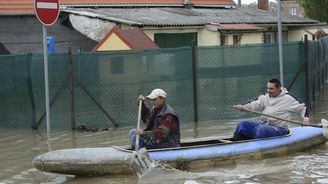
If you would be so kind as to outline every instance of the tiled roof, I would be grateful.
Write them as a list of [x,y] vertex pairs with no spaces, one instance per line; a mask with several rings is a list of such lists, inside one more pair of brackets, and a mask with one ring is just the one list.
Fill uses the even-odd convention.
[[140,50],[145,49],[160,48],[140,29],[121,29],[113,28],[99,43],[93,50],[94,51],[95,51],[114,33],[123,41],[133,50]]
[[[117,8],[100,8],[96,9],[84,8],[76,8],[63,10],[70,13],[100,18],[116,22],[127,23],[138,26],[159,26],[161,27],[166,26],[170,27],[175,26],[202,26],[210,24],[239,24],[243,23],[250,24],[277,24],[277,17],[275,12],[252,9],[243,9],[245,8],[237,9],[199,8],[190,9],[182,8],[123,8],[125,9]],[[294,16],[282,16],[282,23],[287,24],[302,25],[317,24],[318,22],[311,19]]]
[[181,0],[60,0],[60,4],[67,5],[115,5],[113,4],[120,5],[139,4],[146,4],[144,5],[151,4],[168,4],[166,5],[173,4],[177,4],[175,5],[181,4]]
[[30,14],[34,14],[33,3],[35,1],[31,0],[1,0],[0,3],[0,15],[11,15]]
[[[61,6],[95,6],[99,7],[104,6],[110,7],[111,6],[183,6],[183,0],[59,0]],[[34,0],[0,0],[0,15],[23,15],[34,14],[34,10],[33,6]],[[192,3],[196,6],[235,6],[234,0],[192,0]]]

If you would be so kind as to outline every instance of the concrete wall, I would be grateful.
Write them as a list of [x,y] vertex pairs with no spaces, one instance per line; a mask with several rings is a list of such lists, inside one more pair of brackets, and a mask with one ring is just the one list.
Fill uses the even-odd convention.
[[102,19],[89,18],[89,17],[72,14],[70,14],[69,17],[71,23],[74,29],[78,31],[89,38],[98,42],[104,38],[115,25],[115,24],[108,21],[100,20]]

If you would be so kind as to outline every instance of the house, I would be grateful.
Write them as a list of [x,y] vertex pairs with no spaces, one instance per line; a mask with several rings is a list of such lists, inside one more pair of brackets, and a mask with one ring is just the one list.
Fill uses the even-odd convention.
[[[4,54],[13,53],[11,54],[32,53],[38,53],[42,52],[42,26],[36,20],[33,7],[34,3],[33,0],[0,0],[0,53]],[[71,23],[77,24],[68,20],[67,13],[61,13],[59,18],[55,25],[48,27],[48,36],[54,37],[56,52],[66,52],[69,45],[73,51],[90,51],[99,41],[105,37],[113,25],[107,21],[103,21],[99,19],[92,22],[88,22],[89,26],[95,28],[86,33],[86,30],[82,31],[77,27],[72,30]],[[127,0],[123,1],[119,0],[59,0],[62,9],[69,7],[82,7],[86,8],[109,7],[128,7],[132,8],[139,7],[188,7],[190,0],[136,0]],[[193,0],[194,6],[199,7],[205,6],[210,7],[217,7],[228,8],[235,7],[235,3],[231,0],[221,0],[217,2],[210,0]]]
[[299,0],[281,0],[281,12],[287,15],[297,16],[304,17],[305,17],[305,14],[304,9],[300,4],[298,1]]
[[[149,6],[130,7],[129,5],[116,7],[109,5],[105,7],[92,8],[71,6],[62,9],[62,12],[68,16],[71,24],[77,30],[95,40],[99,41],[104,37],[97,33],[98,30],[111,30],[108,28],[115,27],[122,29],[129,29],[138,28],[142,29],[147,36],[162,48],[189,46],[194,40],[198,46],[229,45],[250,44],[257,43],[273,43],[277,42],[277,17],[276,12],[268,11],[268,0],[258,0],[258,10],[241,8],[237,8],[232,0],[214,0],[200,1],[190,0],[181,5]],[[309,27],[322,26],[318,21],[306,18],[296,16],[282,15],[282,24],[283,38],[284,42],[299,41],[303,40],[304,34],[310,34],[304,31]],[[201,2],[207,2],[207,4],[196,4]]]
[[[328,26],[325,24],[320,24],[315,26],[305,28],[302,32],[296,31],[295,33],[293,30],[293,37],[298,38],[299,38],[306,34],[310,37],[308,38],[314,40],[319,38],[328,34]],[[306,17],[304,9],[297,0],[281,0],[281,12],[284,14],[292,16]]]
[[96,46],[93,50],[94,51],[107,51],[128,50],[132,50],[136,51],[146,49],[151,49],[160,48],[140,29],[121,29],[113,28]]
[[[273,43],[277,42],[277,17],[275,12],[268,11],[268,0],[258,0],[258,10],[241,8],[237,8],[233,0],[161,0],[125,0],[124,2],[119,0],[61,0],[61,22],[65,23],[89,38],[99,43],[108,33],[114,27],[121,29],[132,29],[139,28],[155,43],[162,48],[189,46],[193,43],[200,46],[227,45],[233,45],[259,43]],[[312,35],[306,31],[310,27],[320,27],[322,26],[318,21],[297,16],[283,15],[282,20],[283,40],[286,42],[303,40],[304,34]],[[8,9],[17,7],[15,11],[11,9],[17,16],[23,12],[33,14],[33,3],[29,0],[19,0],[16,7],[12,1],[7,0],[7,4],[11,4],[11,8],[3,4],[0,9],[4,13]]]
[[[36,53],[43,53],[42,36],[42,24],[39,23],[34,13],[33,4],[33,0],[0,0],[0,54],[13,54]],[[90,51],[97,43],[97,42],[85,36],[71,27],[69,24],[68,17],[60,15],[58,21],[53,25],[47,28],[48,36],[54,40],[55,52],[67,52],[69,46],[71,47],[73,52],[80,51]]]

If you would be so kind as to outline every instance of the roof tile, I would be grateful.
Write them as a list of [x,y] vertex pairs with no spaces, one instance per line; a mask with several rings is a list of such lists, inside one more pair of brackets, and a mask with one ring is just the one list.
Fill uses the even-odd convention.
[[[107,5],[105,6],[112,5],[146,5],[144,6],[151,5],[156,5],[160,6],[163,5],[182,6],[182,0],[59,0],[61,5],[77,5],[75,6],[84,5]],[[0,15],[11,15],[30,14],[34,14],[34,10],[33,5],[34,0],[0,0]],[[233,0],[192,0],[193,4],[202,6],[207,5],[212,5],[210,6],[217,5],[229,5],[233,6],[235,4]]]

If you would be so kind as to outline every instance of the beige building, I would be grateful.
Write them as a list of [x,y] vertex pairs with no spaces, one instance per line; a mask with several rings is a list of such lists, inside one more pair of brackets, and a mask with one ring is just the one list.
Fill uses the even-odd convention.
[[[121,29],[130,29],[139,28],[156,44],[161,48],[171,48],[187,46],[194,44],[201,46],[232,45],[271,43],[277,42],[277,17],[276,12],[268,11],[268,0],[258,0],[258,9],[236,8],[231,0],[229,0],[229,6],[222,4],[226,1],[220,0],[207,0],[208,4],[201,4],[193,3],[199,1],[186,1],[183,5],[167,6],[141,6],[136,7],[132,6],[114,7],[108,6],[100,8],[68,7],[62,9],[62,13],[68,17],[73,28],[92,39],[97,41],[101,41],[113,27]],[[283,14],[281,18],[282,22],[282,26],[283,42],[289,42],[300,41],[304,39],[304,34],[309,34],[309,39],[311,36],[309,29],[320,29],[321,25],[318,21],[303,17],[287,15]],[[292,7],[292,1],[283,1],[284,8]],[[213,6],[216,2],[218,6]],[[311,32],[317,32],[317,30],[310,31]],[[115,50],[115,48],[110,49]]]
[[[277,42],[277,17],[275,12],[260,10],[237,8],[229,8],[225,9],[221,8],[196,8],[186,9],[188,8],[166,7],[164,8],[159,7],[155,8],[105,8],[101,9],[81,8],[69,8],[61,10],[68,14],[72,27],[86,35],[102,35],[96,32],[109,32],[113,26],[122,29],[127,29],[140,28],[154,42],[161,48],[167,48],[189,46],[194,42],[199,46],[232,45],[254,44],[261,43],[273,43]],[[308,28],[319,27],[319,22],[311,19],[295,16],[282,16],[282,22],[283,38],[284,42],[303,41],[304,34],[308,34]],[[91,38],[95,40],[100,41],[105,35]]]
[[296,0],[281,0],[281,12],[287,15],[297,16],[304,17],[305,17],[305,15],[304,8],[300,6],[299,2]]

